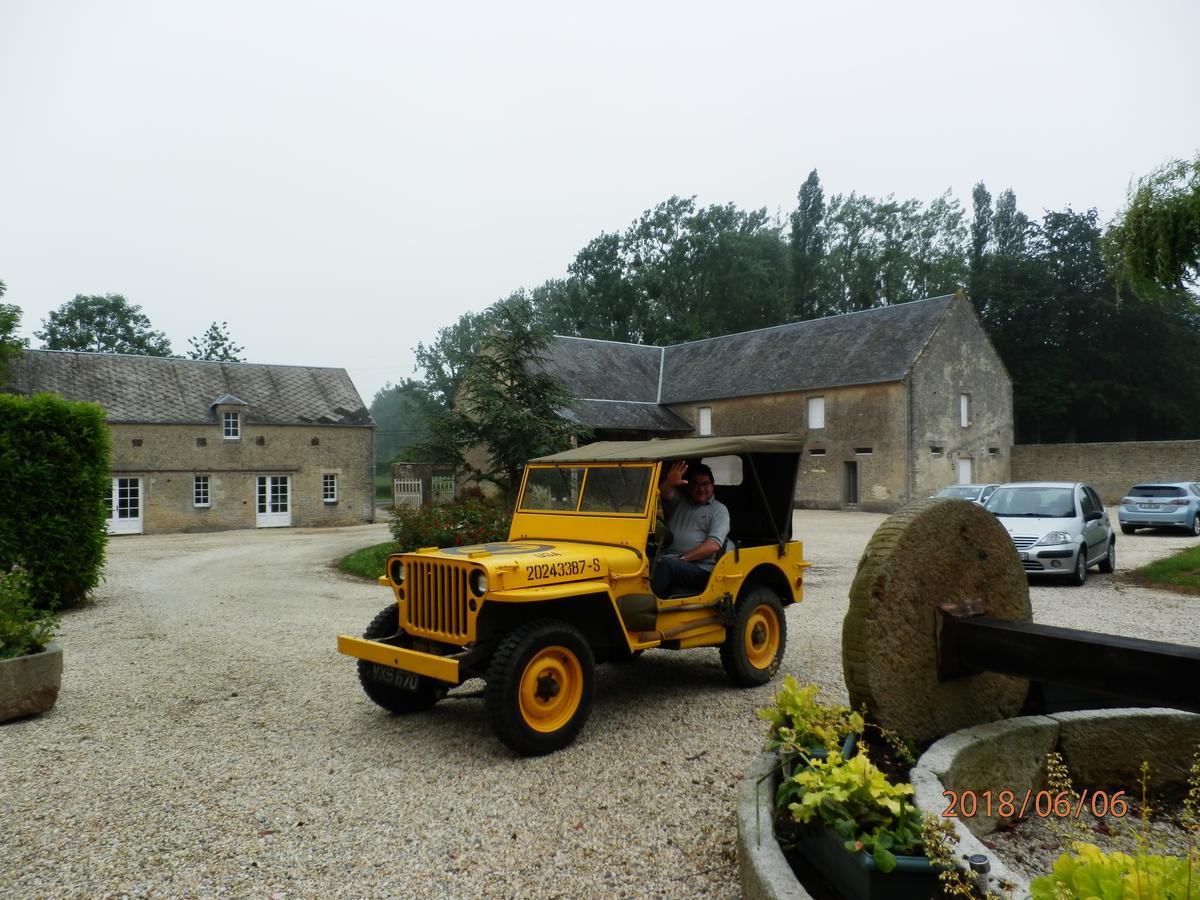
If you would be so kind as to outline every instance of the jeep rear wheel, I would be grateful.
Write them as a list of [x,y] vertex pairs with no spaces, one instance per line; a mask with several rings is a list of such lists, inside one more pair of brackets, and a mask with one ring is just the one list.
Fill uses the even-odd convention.
[[736,685],[755,686],[767,683],[779,668],[786,645],[786,623],[782,603],[774,591],[762,584],[750,589],[739,601],[735,609],[735,619],[720,650],[720,657],[726,673]]
[[591,712],[594,688],[594,657],[586,639],[574,626],[562,621],[546,620],[532,622],[518,628],[504,638],[496,650],[488,667],[485,700],[492,728],[501,741],[519,754],[529,756],[546,754],[560,749],[573,741]]
[[[446,689],[435,680],[360,659],[357,664],[358,677],[365,693],[376,704],[394,714],[406,714],[425,710],[433,706],[445,693]],[[363,636],[367,639],[378,640],[392,637],[399,632],[398,605],[391,604],[377,615],[368,626]],[[395,645],[405,647],[411,643],[408,635],[401,633]]]

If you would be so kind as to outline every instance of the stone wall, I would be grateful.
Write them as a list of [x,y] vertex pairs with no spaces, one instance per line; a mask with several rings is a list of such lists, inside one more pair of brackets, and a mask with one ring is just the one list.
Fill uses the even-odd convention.
[[1115,504],[1136,483],[1146,481],[1200,481],[1200,440],[1183,441],[1091,443],[1085,444],[1018,445],[1013,447],[1011,479],[1015,481],[1083,481],[1092,485],[1106,504]]
[[[699,407],[711,407],[712,432],[719,435],[789,432],[805,433],[806,441],[795,500],[801,508],[837,509],[849,505],[848,471],[857,471],[858,510],[891,511],[906,503],[904,389],[899,382],[671,405],[671,409],[689,422],[698,423]],[[807,419],[808,398],[824,397],[825,419],[824,428],[809,429]]]
[[[223,530],[256,527],[256,478],[261,475],[287,475],[291,480],[291,525],[296,526],[324,526],[360,524],[373,521],[374,495],[371,428],[311,425],[297,426],[264,425],[244,422],[240,440],[224,440],[217,424],[188,424],[172,425],[111,423],[113,476],[142,478],[144,533]],[[193,475],[209,475],[210,507],[196,507],[193,503]],[[326,502],[323,497],[323,475],[337,475],[337,502]]]
[[[912,479],[915,500],[932,495],[942,488],[959,481],[959,462],[970,460],[971,483],[999,483],[1009,481],[1013,435],[1011,379],[968,302],[955,302],[917,359],[910,378],[912,402]],[[968,424],[963,426],[960,403],[962,394],[968,395]]]

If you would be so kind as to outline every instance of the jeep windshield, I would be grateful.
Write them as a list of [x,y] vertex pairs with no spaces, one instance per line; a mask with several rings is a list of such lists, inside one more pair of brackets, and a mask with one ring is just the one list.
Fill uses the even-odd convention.
[[1071,518],[1075,516],[1074,492],[1072,488],[1038,487],[1001,487],[996,490],[986,504],[986,509],[1000,517]]
[[542,512],[588,514],[623,514],[642,515],[645,511],[653,468],[649,465],[582,465],[578,466],[530,466],[518,507],[520,512]]

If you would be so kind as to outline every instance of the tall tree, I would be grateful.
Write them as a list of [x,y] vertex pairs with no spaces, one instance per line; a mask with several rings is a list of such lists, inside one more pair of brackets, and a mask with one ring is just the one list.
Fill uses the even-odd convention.
[[1129,198],[1128,205],[1119,220],[1106,235],[1110,256],[1136,288],[1143,292],[1152,291],[1154,287],[1179,289],[1200,279],[1200,153],[1191,161],[1177,160],[1161,167],[1138,181]]
[[820,271],[824,261],[825,243],[825,231],[823,221],[825,213],[824,195],[816,169],[810,172],[797,195],[798,206],[790,215],[791,293],[791,317],[804,320],[820,317],[826,313],[820,287]]
[[[537,324],[534,308],[526,296],[514,296],[491,307],[493,326],[481,339],[479,351],[466,366],[452,407],[431,423],[435,444],[474,480],[491,482],[512,500],[527,459],[565,449],[573,438],[586,432],[563,415],[576,401],[559,380],[541,367],[552,333]],[[482,448],[482,460],[474,451]]]
[[[17,357],[27,345],[27,339],[17,337],[16,333],[20,326],[22,313],[20,307],[12,304],[0,303],[0,387],[7,382],[8,365],[9,361]],[[5,283],[0,279],[0,300],[4,297],[6,290]]]
[[228,332],[228,322],[218,323],[213,321],[202,335],[187,339],[191,348],[188,352],[188,357],[192,359],[238,362],[245,361],[238,355],[244,350],[242,346],[234,344]]
[[971,226],[971,247],[969,263],[969,293],[979,309],[981,301],[975,298],[982,276],[987,252],[992,241],[992,220],[993,216],[992,197],[982,180],[974,186],[972,193],[973,215]]
[[139,306],[129,304],[121,294],[78,296],[49,314],[48,319],[43,320],[43,329],[33,333],[44,342],[43,349],[116,353],[165,357],[172,355],[169,341],[163,333],[151,329],[149,320]]

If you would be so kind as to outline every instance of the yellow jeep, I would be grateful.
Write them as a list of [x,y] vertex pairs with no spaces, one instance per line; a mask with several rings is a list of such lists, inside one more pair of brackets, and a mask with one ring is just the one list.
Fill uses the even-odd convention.
[[[396,600],[375,617],[362,637],[338,636],[338,651],[357,658],[359,679],[369,699],[395,714],[429,709],[452,687],[472,678],[485,679],[485,704],[492,727],[502,741],[521,755],[537,755],[563,748],[576,737],[591,710],[596,662],[627,660],[645,650],[719,647],[724,670],[737,685],[753,686],[767,683],[780,665],[786,643],[785,607],[802,599],[804,561],[801,542],[791,540],[792,508],[802,441],[796,434],[596,443],[529,461],[506,542],[423,550],[389,556],[381,583],[391,587]],[[655,553],[670,539],[658,518],[660,481],[671,461],[703,459],[716,473],[716,497],[730,509],[731,535],[703,590],[690,596],[655,597],[649,585]]]

